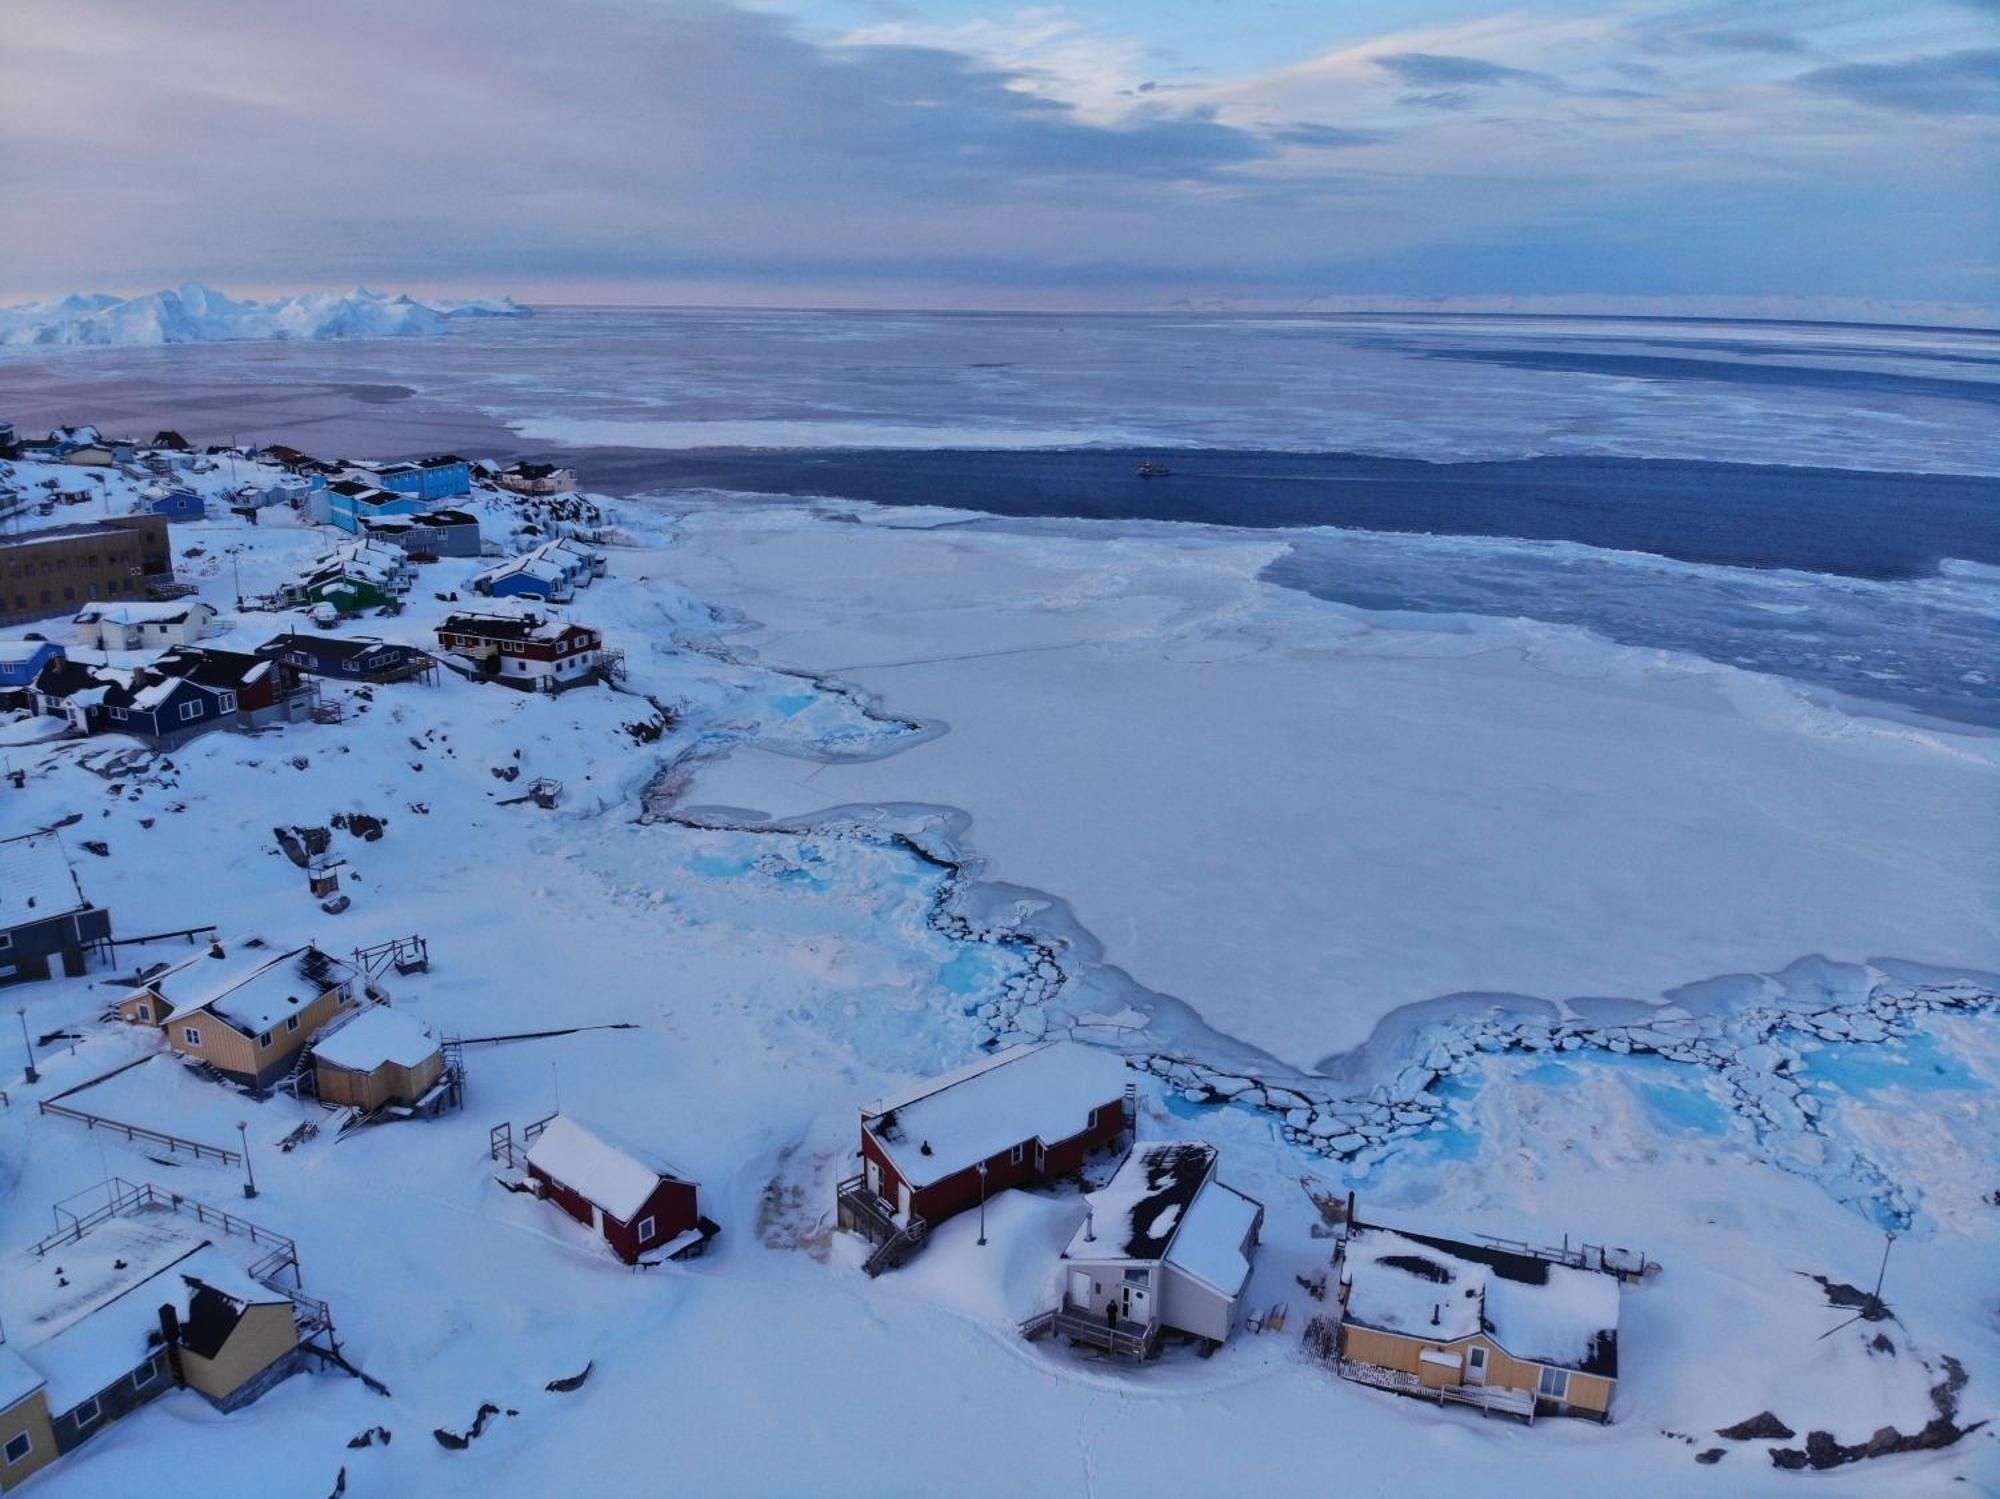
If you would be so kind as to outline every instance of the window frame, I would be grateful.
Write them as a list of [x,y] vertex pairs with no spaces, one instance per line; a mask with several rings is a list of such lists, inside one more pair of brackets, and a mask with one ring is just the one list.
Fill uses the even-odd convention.
[[654,1238],[656,1233],[656,1219],[653,1215],[649,1215],[635,1224],[635,1234],[637,1242],[642,1246]]
[[[23,1430],[11,1437],[7,1442],[3,1453],[7,1466],[15,1466],[33,1455],[34,1447],[31,1431]],[[18,1444],[21,1450],[17,1453],[13,1450]]]
[[[92,1395],[76,1405],[69,1414],[72,1425],[78,1429],[103,1419],[101,1401],[98,1395]],[[88,1414],[83,1413],[88,1406]]]
[[[1570,1383],[1570,1370],[1544,1364],[1538,1378],[1537,1397],[1567,1403]],[[1556,1388],[1550,1388],[1552,1380]]]
[[178,714],[181,722],[192,722],[202,716],[202,704],[197,699],[179,704]]
[[203,1045],[201,1029],[194,1026],[183,1026],[183,1044],[190,1046],[199,1046]]

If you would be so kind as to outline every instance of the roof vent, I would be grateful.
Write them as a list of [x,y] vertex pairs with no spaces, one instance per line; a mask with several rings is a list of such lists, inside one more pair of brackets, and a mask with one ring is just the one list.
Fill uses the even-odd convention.
[[1441,1305],[1434,1302],[1433,1315],[1430,1322],[1433,1327],[1441,1325]]

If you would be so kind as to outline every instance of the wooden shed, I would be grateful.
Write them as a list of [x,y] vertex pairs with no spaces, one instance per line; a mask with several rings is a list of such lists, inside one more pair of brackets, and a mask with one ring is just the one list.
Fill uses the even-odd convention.
[[526,1173],[544,1198],[600,1235],[619,1257],[630,1264],[647,1257],[670,1258],[699,1248],[714,1230],[699,1214],[697,1184],[644,1148],[628,1144],[597,1125],[559,1114],[546,1121],[529,1146]]
[[446,1068],[440,1044],[421,1023],[384,1005],[376,1004],[314,1042],[313,1057],[318,1096],[322,1103],[356,1108],[368,1113],[392,1105],[417,1106],[439,1085]]

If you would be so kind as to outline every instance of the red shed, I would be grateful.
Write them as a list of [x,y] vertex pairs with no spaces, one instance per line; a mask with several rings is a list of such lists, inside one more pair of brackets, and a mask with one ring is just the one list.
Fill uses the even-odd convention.
[[1089,1153],[1117,1142],[1129,1123],[1125,1066],[1117,1053],[1064,1041],[1017,1045],[863,1108],[861,1126],[862,1176],[841,1184],[839,1223],[879,1246],[869,1262],[871,1274],[900,1261],[937,1223],[1005,1190],[1052,1180],[1077,1171]]
[[632,1264],[647,1256],[673,1257],[704,1243],[707,1235],[697,1204],[697,1184],[650,1153],[624,1142],[595,1125],[559,1114],[548,1121],[528,1149],[527,1174],[541,1186],[544,1198],[601,1235],[622,1260]]

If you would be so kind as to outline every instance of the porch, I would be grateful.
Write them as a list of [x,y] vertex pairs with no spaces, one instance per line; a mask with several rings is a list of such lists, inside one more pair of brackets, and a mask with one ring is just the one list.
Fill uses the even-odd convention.
[[1051,1335],[1079,1344],[1096,1348],[1114,1357],[1140,1362],[1152,1357],[1157,1350],[1161,1329],[1157,1317],[1139,1326],[1127,1321],[1111,1324],[1104,1317],[1079,1310],[1065,1302],[1062,1306],[1040,1314],[1021,1324],[1021,1335],[1030,1340]]
[[1397,1393],[1436,1401],[1440,1405],[1454,1403],[1475,1407],[1484,1415],[1500,1414],[1533,1424],[1537,1411],[1537,1398],[1532,1392],[1504,1386],[1478,1384],[1428,1385],[1415,1374],[1341,1358],[1336,1365],[1338,1375],[1354,1382]]

